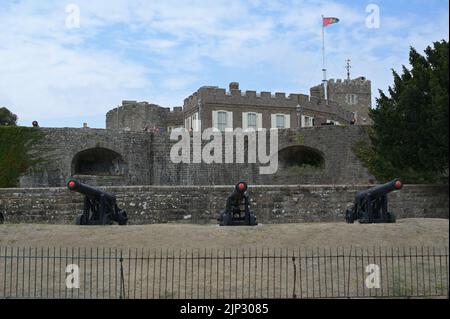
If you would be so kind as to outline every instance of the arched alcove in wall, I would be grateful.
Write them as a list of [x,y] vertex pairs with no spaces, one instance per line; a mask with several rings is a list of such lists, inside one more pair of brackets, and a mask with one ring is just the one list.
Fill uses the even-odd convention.
[[110,176],[118,176],[126,174],[128,170],[128,167],[122,156],[118,153],[109,149],[97,147],[81,151],[75,155],[72,161],[72,175],[87,175]]
[[300,145],[296,145],[285,148],[279,151],[278,155],[279,163],[279,168],[304,167],[310,167],[316,169],[323,169],[325,166],[325,162],[323,154],[319,150],[305,146]]

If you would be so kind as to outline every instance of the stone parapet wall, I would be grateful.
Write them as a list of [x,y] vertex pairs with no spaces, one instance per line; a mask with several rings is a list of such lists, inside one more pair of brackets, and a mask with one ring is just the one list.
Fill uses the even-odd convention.
[[[198,224],[215,223],[220,211],[225,205],[226,198],[234,186],[128,186],[130,187],[101,187],[105,191],[116,194],[119,206],[127,211],[131,224],[180,223],[193,223]],[[309,185],[273,186],[250,186],[251,205],[260,223],[288,223],[344,221],[344,210],[352,203],[356,192],[371,187],[367,185],[350,186],[346,185]],[[83,206],[83,197],[64,188],[34,188],[30,189],[0,189],[0,212],[4,214],[7,223],[73,224],[77,214],[81,214]],[[406,185],[402,190],[389,195],[389,208],[400,218],[449,218],[448,185]]]

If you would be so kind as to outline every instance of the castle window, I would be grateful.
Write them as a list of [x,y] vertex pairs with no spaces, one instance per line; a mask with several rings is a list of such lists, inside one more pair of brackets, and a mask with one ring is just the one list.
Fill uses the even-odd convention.
[[315,123],[315,121],[314,117],[306,116],[303,115],[302,118],[302,127],[313,127]]
[[284,129],[285,127],[285,119],[284,115],[277,115],[276,118],[276,127],[279,129]]
[[290,115],[288,114],[272,114],[272,128],[282,129],[286,129],[290,128]]
[[248,113],[247,118],[247,128],[254,129],[256,130],[257,128],[257,114],[255,113]]
[[346,94],[346,103],[350,105],[356,105],[358,103],[358,99],[356,94]]
[[262,115],[261,113],[247,112],[243,112],[242,115],[242,127],[244,130],[249,129],[254,130],[258,130],[262,128]]
[[193,131],[200,131],[201,127],[200,129],[200,123],[199,114],[198,112],[196,113],[192,116],[192,127]]
[[218,129],[221,131],[225,131],[225,130],[227,127],[227,113],[225,112],[218,112],[218,121],[217,119]]
[[193,118],[189,117],[185,119],[185,127],[188,131],[189,130],[192,128],[192,119]]
[[217,129],[223,132],[227,129],[231,128],[232,130],[233,126],[233,112],[224,111],[220,110],[221,111],[213,111],[212,114],[212,126]]

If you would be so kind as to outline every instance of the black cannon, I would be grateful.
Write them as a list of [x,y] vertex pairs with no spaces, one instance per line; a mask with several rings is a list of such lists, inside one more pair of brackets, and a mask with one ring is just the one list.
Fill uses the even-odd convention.
[[1,212],[0,214],[0,224],[3,224],[4,222],[4,216]]
[[225,210],[221,211],[218,221],[220,222],[220,226],[236,226],[240,225],[253,226],[257,225],[256,218],[254,214],[250,209],[250,202],[248,194],[246,192],[248,188],[247,184],[244,182],[240,182],[236,185],[232,194],[228,196]]
[[85,196],[84,199],[84,207],[83,214],[76,219],[76,225],[110,225],[116,222],[120,225],[126,225],[128,221],[127,215],[125,211],[118,208],[115,196],[91,187],[71,178],[68,183],[69,190],[77,192]]
[[347,223],[353,223],[356,219],[361,223],[394,223],[397,221],[394,213],[388,211],[388,201],[387,194],[393,191],[400,190],[403,186],[402,182],[398,179],[391,181],[391,182],[368,189],[357,193],[353,207],[347,209],[345,216]]

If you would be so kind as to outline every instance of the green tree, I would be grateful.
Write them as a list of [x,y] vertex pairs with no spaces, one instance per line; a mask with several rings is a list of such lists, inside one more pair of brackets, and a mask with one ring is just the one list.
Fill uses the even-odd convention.
[[448,90],[449,82],[448,55],[449,47],[448,42],[443,40],[426,48],[424,57],[412,47],[409,55],[410,69],[403,66],[402,74],[393,71],[394,83],[388,90],[389,95],[380,90],[380,96],[377,100],[376,108],[370,111],[370,116],[373,121],[373,126],[368,130],[372,145],[360,147],[357,153],[368,166],[372,173],[379,179],[390,179],[399,176],[409,183],[430,183],[442,181],[448,182],[448,169],[449,103]]
[[42,162],[41,152],[35,149],[35,147],[42,139],[43,135],[40,129],[25,127],[0,126],[0,188],[13,187],[17,187],[20,175],[26,172],[30,168],[34,167],[38,163]]
[[0,110],[0,126],[16,126],[17,118],[18,117],[6,108],[5,107],[1,107]]

